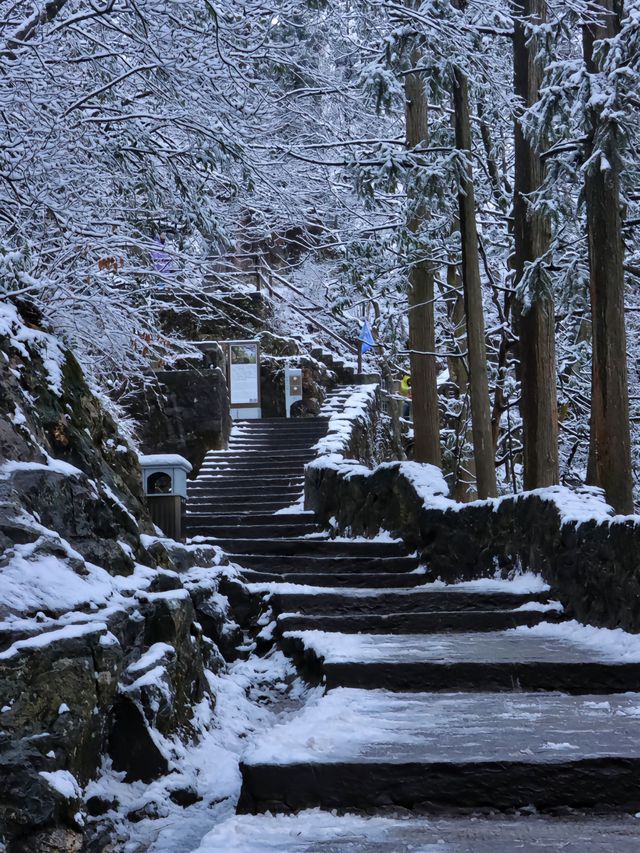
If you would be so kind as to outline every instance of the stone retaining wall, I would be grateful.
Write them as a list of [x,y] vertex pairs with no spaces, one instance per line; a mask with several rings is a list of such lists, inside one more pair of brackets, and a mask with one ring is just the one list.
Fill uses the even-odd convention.
[[327,456],[306,468],[306,505],[318,513],[323,523],[333,519],[338,531],[373,537],[382,528],[400,537],[422,553],[433,577],[449,582],[509,574],[515,567],[541,573],[571,617],[597,626],[640,631],[640,517],[614,517],[595,491],[574,492],[562,486],[490,501],[459,504],[446,498],[446,486],[441,479],[442,489],[425,489],[411,481],[415,472],[432,467],[408,463],[388,463],[371,470],[349,459],[331,460]]

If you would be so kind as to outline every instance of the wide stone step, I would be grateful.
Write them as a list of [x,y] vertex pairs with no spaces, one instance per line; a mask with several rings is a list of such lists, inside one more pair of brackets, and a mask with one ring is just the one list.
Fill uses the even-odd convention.
[[206,499],[211,493],[215,493],[218,489],[222,490],[232,488],[250,491],[252,488],[255,494],[256,490],[270,490],[277,487],[279,495],[295,492],[302,495],[304,488],[302,480],[298,481],[294,478],[278,479],[265,479],[257,483],[255,478],[248,477],[230,482],[224,479],[203,482],[194,487],[188,487],[188,500]]
[[242,524],[235,526],[208,524],[192,516],[188,516],[186,526],[191,535],[199,535],[226,540],[231,540],[241,537],[245,540],[254,538],[259,539],[267,535],[276,538],[287,538],[298,535],[305,535],[318,532],[320,526],[314,523],[304,524],[290,524],[254,525]]
[[[407,549],[403,542],[373,542],[353,540],[341,540],[325,538],[315,538],[309,539],[294,538],[273,543],[269,538],[251,542],[251,550],[245,550],[245,544],[242,539],[231,541],[228,544],[236,554],[271,555],[286,557],[302,557],[313,560],[324,557],[339,558],[360,558],[378,559],[407,557],[415,567],[419,564],[416,558],[407,556]],[[411,564],[407,562],[404,567]]]
[[[255,498],[237,499],[216,499],[197,504],[198,509],[210,513],[212,517],[217,517],[217,511],[221,514],[231,514],[243,512],[263,514],[277,512],[290,506],[296,501],[296,495],[286,495],[278,496],[272,495],[263,499]],[[189,500],[188,506],[194,507],[197,505]]]
[[304,488],[304,481],[301,475],[270,476],[258,478],[254,475],[237,476],[232,480],[223,475],[213,476],[196,480],[189,484],[188,491],[189,497],[207,493],[212,488],[231,486],[236,488],[253,487],[265,488],[279,486],[287,489],[291,487]]
[[253,484],[245,483],[241,485],[234,481],[225,479],[219,482],[210,482],[207,493],[211,495],[231,496],[235,494],[242,496],[278,494],[289,494],[298,493],[302,490],[299,484],[273,484],[269,482],[264,483],[256,480]]
[[287,424],[299,427],[307,426],[317,424],[328,424],[328,418],[323,418],[321,414],[308,418],[255,418],[239,419],[233,423],[235,427],[246,427],[257,428],[264,426],[283,424]]
[[466,611],[416,612],[335,616],[329,615],[306,615],[286,612],[278,617],[278,627],[280,632],[315,630],[326,632],[378,634],[406,634],[473,631],[486,632],[508,629],[520,626],[532,626],[549,619],[549,614],[534,611],[492,610],[485,611],[470,610]]
[[252,455],[242,454],[216,458],[204,464],[198,476],[217,471],[220,467],[229,468],[243,468],[250,467],[263,468],[267,465],[303,469],[305,464],[316,457],[315,451],[304,455],[277,455],[266,453]]
[[192,482],[192,486],[189,491],[197,492],[215,485],[223,484],[242,486],[257,484],[265,486],[270,485],[294,485],[303,486],[304,480],[304,468],[289,469],[271,468],[257,469],[253,467],[249,468],[221,468],[209,471]]
[[258,486],[253,488],[221,488],[216,484],[212,484],[209,489],[203,489],[188,492],[187,507],[197,507],[204,504],[228,500],[240,501],[265,500],[271,500],[275,497],[279,499],[285,497],[292,503],[298,500],[303,495],[303,490],[301,486],[293,484],[283,484]]
[[[216,523],[232,525],[242,524],[259,525],[282,524],[301,524],[314,523],[315,515],[312,511],[301,511],[303,512],[279,513],[255,513],[251,512],[221,513],[216,513]],[[200,515],[199,509],[190,515]]]
[[[240,452],[247,451],[251,452],[266,451],[299,451],[303,452],[312,448],[316,441],[314,435],[307,438],[296,438],[275,436],[268,438],[254,437],[256,438],[231,437],[228,444],[228,451]],[[205,458],[214,458],[222,451],[210,451]]]
[[274,470],[290,469],[297,468],[299,476],[304,473],[304,467],[307,462],[315,458],[315,454],[311,454],[303,460],[290,459],[290,460],[281,458],[275,459],[267,455],[259,455],[254,458],[240,457],[236,459],[228,458],[225,460],[216,460],[212,463],[204,466],[198,475],[198,479],[212,473],[218,473],[220,469],[237,471],[247,469],[254,470],[264,470],[267,465],[273,466]]
[[[420,567],[417,558],[407,557],[371,558],[365,557],[336,557],[286,556],[274,554],[260,554],[248,553],[252,542],[242,543],[247,550],[242,551],[231,543],[226,545],[216,542],[223,547],[234,561],[243,566],[269,572],[281,573],[320,574],[325,573],[337,576],[344,574],[376,574],[385,573],[392,574],[401,573],[405,574],[413,572]],[[418,574],[423,584],[425,579],[424,574]]]
[[257,475],[266,474],[278,474],[280,477],[288,474],[293,474],[299,478],[303,472],[305,466],[288,463],[271,462],[267,460],[258,463],[252,462],[221,462],[215,465],[209,466],[206,471],[201,474],[195,482],[206,480],[207,476],[213,476],[217,474],[222,474],[229,477],[233,476],[238,473],[246,475],[253,472]]
[[[277,471],[261,476],[260,481],[292,481],[304,483],[304,468],[297,468],[292,475],[290,473]],[[213,472],[209,472],[205,475],[189,482],[189,486],[198,486],[203,480],[207,482],[214,480],[219,481],[230,477],[230,473],[228,469],[222,469],[219,471]],[[234,479],[239,481],[256,482],[256,477],[252,472],[242,471],[233,472]]]
[[517,851],[561,851],[565,853],[638,853],[640,841],[639,820],[630,814],[588,816],[577,814],[560,817],[523,815],[483,817],[471,816],[447,817],[399,816],[338,815],[330,811],[308,810],[293,815],[277,814],[235,815],[216,825],[204,838],[195,853],[239,853],[249,851],[280,853],[300,853],[304,851],[320,853],[408,853],[415,850],[424,853],[513,853]]
[[266,426],[254,428],[238,427],[234,428],[231,438],[235,440],[240,438],[245,439],[259,438],[269,440],[280,437],[302,440],[317,439],[325,435],[327,431],[326,426],[320,427],[314,425],[307,427],[291,427],[284,425],[279,425],[275,426]]
[[262,732],[244,757],[239,812],[290,811],[312,808],[365,810],[393,806],[425,810],[506,810],[525,807],[543,811],[564,808],[628,811],[640,808],[640,694],[571,696],[555,693],[414,694],[345,689],[332,691],[267,732]]
[[[342,588],[346,591],[352,588],[375,588],[386,590],[397,588],[405,589],[413,587],[424,585],[424,575],[416,572],[407,573],[399,572],[394,573],[386,572],[349,572],[333,573],[329,571],[317,572],[298,572],[294,571],[282,572],[259,571],[247,567],[243,574],[245,578],[257,592],[262,588],[268,592],[268,585],[300,585],[304,588],[317,587]],[[232,557],[233,561],[244,567],[245,563],[236,557]]]
[[219,453],[206,459],[202,466],[203,471],[221,462],[255,462],[257,463],[265,461],[274,462],[304,462],[314,457],[317,454],[311,449],[294,451],[285,449],[277,451],[272,449],[267,451],[252,450],[231,450]]
[[196,514],[215,518],[218,524],[218,514],[228,514],[232,511],[228,507],[233,506],[240,511],[247,510],[251,507],[277,502],[289,506],[295,503],[302,494],[299,492],[276,492],[267,494],[239,495],[230,495],[215,493],[204,497],[200,500],[189,500],[187,504],[187,517]]
[[326,682],[327,687],[355,687],[401,691],[434,691],[453,690],[476,691],[531,691],[558,690],[570,693],[608,693],[640,690],[640,662],[629,663],[606,651],[600,651],[582,643],[537,634],[526,629],[482,633],[414,634],[399,636],[391,634],[352,634],[316,631],[294,631],[283,634],[284,645]]
[[271,601],[278,612],[293,612],[312,615],[330,614],[337,616],[382,615],[390,613],[471,611],[510,610],[520,607],[546,606],[550,593],[522,594],[496,592],[478,593],[444,590],[426,582],[419,590],[398,590],[388,593],[377,590],[360,589],[348,594],[344,591],[323,593],[285,592],[274,591]]

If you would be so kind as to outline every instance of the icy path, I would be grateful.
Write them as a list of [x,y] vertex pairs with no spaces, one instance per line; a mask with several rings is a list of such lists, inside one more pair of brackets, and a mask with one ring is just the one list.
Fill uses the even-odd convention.
[[197,853],[347,853],[485,853],[513,853],[517,851],[562,851],[566,853],[584,853],[588,850],[600,853],[637,853],[639,838],[638,820],[632,817],[583,819],[566,817],[556,820],[524,816],[514,820],[496,819],[447,819],[366,817],[349,815],[339,817],[320,810],[310,810],[295,816],[243,815],[222,824],[207,835]]

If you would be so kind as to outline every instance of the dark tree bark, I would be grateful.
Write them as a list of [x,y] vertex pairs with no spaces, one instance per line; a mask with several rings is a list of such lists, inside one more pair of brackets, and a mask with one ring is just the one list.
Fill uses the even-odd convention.
[[[452,352],[446,359],[451,383],[456,387],[458,400],[462,402],[459,415],[455,424],[456,448],[454,459],[451,498],[461,502],[477,499],[475,467],[473,456],[463,452],[465,445],[473,446],[473,439],[469,425],[469,376],[464,354],[467,350],[464,299],[461,277],[457,263],[450,259],[447,268],[446,284],[442,289],[442,296],[446,304],[448,318],[451,329],[451,339],[447,348]],[[459,222],[455,221],[453,231],[459,231]]]
[[[412,265],[409,274],[409,328],[412,387],[412,405],[414,429],[414,460],[441,466],[440,434],[440,423],[437,388],[437,370],[435,350],[434,273],[429,261],[423,260]],[[427,105],[422,78],[419,74],[408,73],[405,80],[406,116],[406,144],[409,151],[424,146],[428,139],[428,124]],[[407,228],[416,235],[427,217],[426,207],[414,189],[409,188],[409,196],[413,199],[414,209]]]
[[481,280],[480,274],[474,188],[471,155],[471,134],[467,78],[460,69],[454,69],[454,106],[456,147],[465,159],[460,180],[459,197],[459,210],[462,256],[462,273],[466,322],[473,445],[478,495],[482,499],[497,495],[495,467],[494,446],[492,435],[487,372],[487,360]]
[[[630,513],[634,510],[632,487],[625,322],[624,315],[624,251],[621,226],[618,143],[615,126],[604,122],[599,104],[590,106],[590,129],[586,152],[588,163],[585,173],[585,195],[589,252],[593,350],[590,473],[593,483],[604,488],[607,500],[618,513]],[[601,22],[583,26],[583,50],[587,72],[593,76],[601,70],[594,54],[595,41],[615,36],[620,26],[621,6],[614,0],[600,0]]]
[[[532,301],[527,307],[520,301],[517,306],[517,325],[519,337],[521,396],[520,410],[523,422],[524,488],[531,489],[556,484],[559,480],[554,304],[552,294],[542,275],[538,274],[531,287]],[[528,265],[541,259],[548,250],[550,241],[549,227],[545,216],[531,209],[529,198],[543,183],[544,168],[540,158],[523,134],[519,114],[515,120],[514,252],[515,286],[519,286]],[[542,67],[536,56],[539,50],[538,39],[530,36],[525,22],[540,23],[546,19],[546,0],[524,0],[517,8],[520,13],[514,23],[514,86],[523,110],[537,102],[542,76]]]
[[48,0],[41,9],[37,9],[32,13],[31,17],[25,20],[20,28],[15,31],[0,54],[3,58],[16,59],[16,52],[24,43],[33,38],[38,28],[44,24],[52,22],[67,4],[68,0]]

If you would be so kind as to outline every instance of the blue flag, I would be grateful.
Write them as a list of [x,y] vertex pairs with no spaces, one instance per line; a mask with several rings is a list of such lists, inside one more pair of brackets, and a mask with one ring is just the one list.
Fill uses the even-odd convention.
[[367,320],[364,320],[360,333],[359,338],[362,343],[361,350],[363,354],[373,348],[376,344],[375,340],[373,337],[371,328]]

